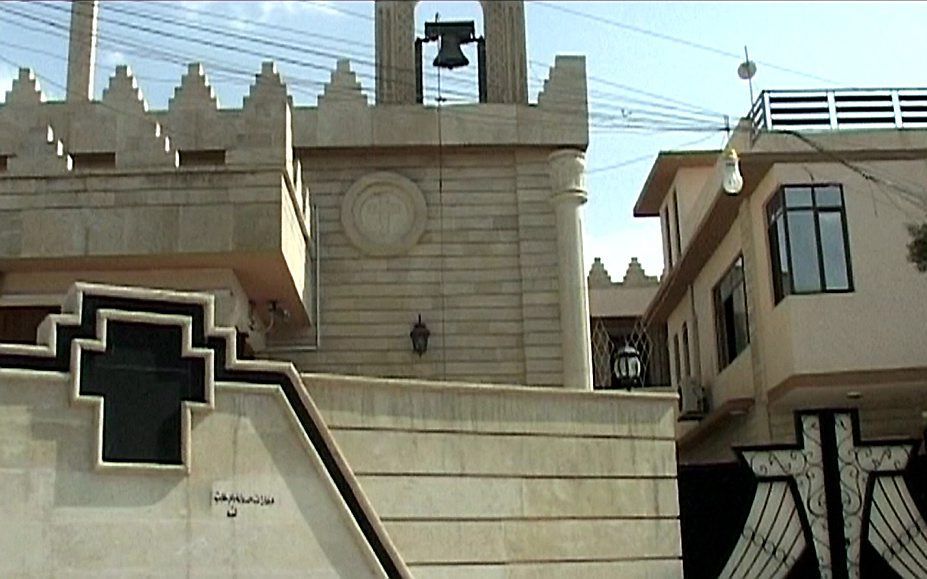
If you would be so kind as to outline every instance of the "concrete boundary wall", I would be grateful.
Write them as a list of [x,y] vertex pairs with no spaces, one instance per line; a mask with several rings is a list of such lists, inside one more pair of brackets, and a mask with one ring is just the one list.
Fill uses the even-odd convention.
[[410,568],[416,577],[524,577],[542,574],[561,577],[681,577],[674,433],[674,399],[673,395],[575,392],[553,389],[361,379],[306,374],[304,380],[346,458]]

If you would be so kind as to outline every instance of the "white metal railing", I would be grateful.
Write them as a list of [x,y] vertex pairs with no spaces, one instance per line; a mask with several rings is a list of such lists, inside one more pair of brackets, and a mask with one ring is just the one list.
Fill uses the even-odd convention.
[[754,131],[872,129],[890,128],[894,129],[927,128],[927,88],[913,89],[853,89],[786,91],[763,91],[751,108],[750,115]]

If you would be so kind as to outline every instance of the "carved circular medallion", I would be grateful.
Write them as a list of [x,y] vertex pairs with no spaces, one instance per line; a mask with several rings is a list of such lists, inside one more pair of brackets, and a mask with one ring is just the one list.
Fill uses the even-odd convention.
[[426,202],[419,188],[410,180],[395,173],[380,172],[365,176],[353,184],[346,193],[341,207],[341,219],[345,232],[352,243],[359,249],[369,255],[385,256],[405,253],[418,242],[425,228],[427,216]]

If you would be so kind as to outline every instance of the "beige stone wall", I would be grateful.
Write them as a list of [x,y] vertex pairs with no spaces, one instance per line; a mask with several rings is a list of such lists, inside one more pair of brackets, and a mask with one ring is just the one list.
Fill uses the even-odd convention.
[[[674,438],[674,397],[663,394],[594,393],[546,389],[407,382],[306,375],[304,380],[343,455],[403,559],[415,577],[682,577]],[[6,576],[194,576],[271,576],[355,577],[376,576],[366,544],[276,388],[217,383],[214,410],[193,412],[189,470],[95,470],[94,443],[97,432],[92,408],[69,401],[69,376],[0,369],[0,506],[5,518],[0,530],[0,575]],[[274,497],[271,505],[242,504],[231,517],[227,505],[213,501],[215,492]]]
[[[582,151],[589,145],[584,57],[557,57],[534,106],[516,85],[518,57],[498,54],[489,67],[499,73],[500,58],[516,67],[489,78],[507,78],[508,88],[485,103],[434,107],[411,104],[371,107],[348,61],[340,60],[314,106],[294,108],[274,63],[264,62],[239,109],[220,109],[202,66],[190,64],[165,111],[150,111],[128,66],[118,66],[100,101],[46,103],[32,72],[22,69],[0,110],[10,130],[0,135],[0,153],[11,160],[0,179],[0,270],[11,271],[232,269],[254,308],[254,320],[236,324],[251,335],[253,348],[264,357],[288,357],[307,370],[379,376],[403,376],[541,385],[586,386],[590,355],[586,345],[563,352],[564,344],[588,344],[588,339],[563,342],[574,334],[588,334],[587,312],[565,316],[586,293],[563,297],[561,293],[584,283],[573,271],[582,258],[579,203],[560,209],[560,224],[551,205],[551,154],[566,150],[567,181],[583,184]],[[348,239],[340,208],[352,184],[377,171],[389,171],[411,181],[424,197],[425,233],[389,255],[361,250]],[[493,30],[523,31],[520,3],[489,7]],[[428,353],[420,359],[412,353],[408,333],[420,312],[433,333]],[[392,228],[383,205],[397,201],[385,198],[363,210],[383,227]],[[275,306],[289,314],[272,321],[268,311]],[[316,304],[314,272],[319,266],[321,286]],[[319,218],[319,232],[310,232],[312,217]],[[318,234],[320,248],[314,248],[309,233]],[[445,184],[438,193],[439,172]]]
[[615,284],[607,288],[589,288],[590,313],[591,317],[640,317],[654,297],[659,285],[655,283],[653,285],[640,287]]
[[600,393],[365,380],[307,374],[304,379],[344,454],[415,577],[680,577],[681,572],[674,434],[674,397],[655,394]]
[[[282,352],[304,370],[389,377],[404,376],[486,382],[544,385],[562,384],[562,370],[556,236],[547,161],[548,149],[446,149],[439,158],[436,152],[418,150],[315,152],[303,158],[304,181],[309,185],[319,221],[321,300],[319,352]],[[342,205],[346,192],[359,180],[379,170],[394,173],[412,181],[425,198],[428,218],[421,238],[407,251],[388,256],[370,255],[350,241],[342,222]],[[419,313],[431,332],[427,353],[420,358],[412,351],[409,333]]]
[[[95,471],[92,445],[97,432],[91,407],[71,405],[68,394],[69,376],[0,370],[0,512],[4,513],[0,533],[0,577],[87,577],[114,576],[272,577],[277,576],[376,577],[370,551],[319,462],[301,442],[281,395],[274,389],[244,391],[217,385],[214,411],[194,414],[192,431],[192,462],[189,474],[147,470],[137,472]],[[241,505],[236,517],[228,517],[226,504],[215,504],[212,495],[216,492],[258,494],[275,498],[272,506]]]

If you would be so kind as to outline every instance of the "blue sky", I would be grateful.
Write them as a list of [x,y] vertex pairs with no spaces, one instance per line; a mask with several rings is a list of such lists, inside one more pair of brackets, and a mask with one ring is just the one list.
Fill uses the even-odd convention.
[[[758,66],[754,90],[838,87],[927,87],[923,57],[927,52],[927,3],[919,2],[528,2],[526,9],[530,96],[533,100],[556,54],[586,55],[593,127],[587,161],[590,198],[586,211],[585,240],[587,264],[600,255],[615,279],[620,279],[631,255],[639,257],[649,273],[660,274],[662,263],[659,225],[656,219],[633,219],[630,211],[655,155],[662,148],[720,148],[725,135],[709,128],[744,114],[750,104],[747,85],[735,75],[745,43]],[[261,61],[275,56],[297,104],[313,104],[338,55],[350,58],[366,91],[373,92],[373,2],[336,1],[300,2],[102,2],[96,91],[99,95],[116,64],[130,64],[151,106],[162,109],[184,70],[183,62],[202,60],[223,106],[237,107]],[[61,98],[65,81],[68,5],[60,2],[0,2],[0,93],[6,92],[19,65],[35,69],[49,98]],[[478,1],[421,1],[417,9],[418,26],[439,12],[442,19],[476,19],[479,31],[483,27]],[[471,68],[444,78],[453,100],[475,93]],[[614,128],[616,115],[648,124],[647,131]],[[667,131],[666,126],[695,115],[698,131]],[[221,37],[207,31],[219,27],[242,38]],[[202,41],[239,46],[237,50],[205,45]],[[160,39],[139,27],[164,30]],[[276,47],[244,39],[275,41]],[[614,169],[606,168],[636,159],[643,159]],[[666,121],[654,123],[655,114]]]

